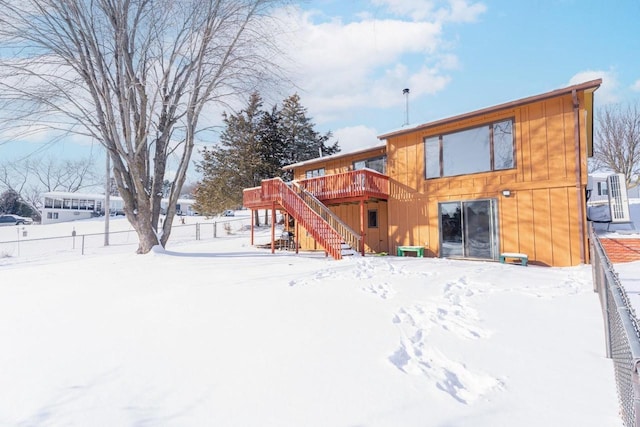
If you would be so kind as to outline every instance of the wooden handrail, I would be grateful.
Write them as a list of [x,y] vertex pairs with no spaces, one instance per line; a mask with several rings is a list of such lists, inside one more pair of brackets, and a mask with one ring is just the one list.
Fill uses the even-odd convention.
[[277,202],[303,226],[311,235],[334,259],[339,260],[342,258],[342,238],[338,232],[332,228],[330,224],[319,214],[315,211],[291,188],[279,178],[276,178],[262,181],[262,199]]
[[377,197],[384,198],[388,197],[389,191],[389,177],[372,170],[363,169],[333,175],[329,175],[307,179],[300,181],[300,186],[321,200],[329,199],[355,197]]
[[338,232],[342,237],[345,243],[349,245],[353,250],[359,251],[361,247],[360,246],[361,236],[346,224],[332,211],[312,194],[300,186],[300,184],[296,182],[292,183],[295,187],[299,196],[304,200],[306,204],[316,212],[326,221],[330,224],[332,228]]

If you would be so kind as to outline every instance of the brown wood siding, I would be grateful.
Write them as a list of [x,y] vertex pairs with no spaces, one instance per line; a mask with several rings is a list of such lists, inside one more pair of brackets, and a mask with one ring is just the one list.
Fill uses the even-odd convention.
[[[580,264],[579,212],[576,185],[576,162],[573,99],[569,94],[466,120],[392,137],[388,141],[389,172],[391,189],[389,203],[389,249],[393,252],[398,245],[425,245],[430,253],[437,256],[439,252],[439,234],[438,203],[449,200],[498,199],[498,229],[501,252],[526,252],[533,262],[545,265],[566,266]],[[514,117],[515,153],[516,169],[434,179],[424,179],[424,138],[506,119]],[[581,164],[580,187],[586,186],[586,127],[581,123]],[[511,197],[502,197],[504,188],[512,191]],[[587,115],[582,110],[581,121]]]
[[385,154],[385,148],[376,147],[370,151],[362,152],[355,154],[352,156],[347,155],[336,158],[328,157],[315,160],[313,163],[306,165],[299,166],[294,169],[294,179],[299,180],[304,180],[306,171],[324,168],[325,170],[325,175],[329,175],[346,172],[352,167],[354,162],[381,156]]

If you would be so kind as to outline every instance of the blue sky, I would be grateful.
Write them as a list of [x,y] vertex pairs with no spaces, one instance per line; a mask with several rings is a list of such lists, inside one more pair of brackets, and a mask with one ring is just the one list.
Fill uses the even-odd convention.
[[[397,55],[387,62],[370,67],[366,73],[371,93],[388,91],[384,106],[373,101],[335,115],[336,119],[324,121],[326,111],[316,107],[313,93],[301,93],[302,100],[316,117],[320,128],[334,131],[345,149],[352,144],[341,135],[365,135],[367,130],[376,135],[401,127],[405,118],[405,99],[402,94],[403,87],[409,87],[409,118],[411,123],[423,123],[540,93],[599,77],[603,78],[603,84],[596,94],[596,105],[619,102],[629,102],[640,98],[640,36],[636,24],[640,18],[640,2],[633,0],[606,2],[568,0],[516,1],[505,0],[474,2],[455,1],[447,2],[411,0],[345,1],[319,0],[306,5],[306,10],[319,10],[313,21],[317,26],[332,16],[341,15],[342,28],[369,20],[384,22],[396,21],[407,26],[430,23],[437,27],[432,46],[425,37],[411,45],[402,36],[379,25],[368,33],[370,39],[377,39],[377,45],[369,46],[370,54],[382,53],[383,39],[390,38],[398,47]],[[396,71],[396,79],[380,77]],[[343,2],[350,5],[346,10],[340,15]],[[383,89],[375,87],[380,83],[389,84]],[[336,46],[334,52],[347,55]],[[430,7],[433,13],[421,14]]]
[[[609,103],[630,102],[640,99],[640,32],[636,29],[640,16],[640,1],[545,0],[533,1],[493,0],[478,1],[452,0],[317,0],[298,3],[280,16],[290,30],[283,40],[296,88],[281,88],[282,98],[296,90],[319,132],[332,131],[345,152],[379,143],[376,136],[404,126],[406,98],[401,91],[409,87],[409,120],[411,124],[424,123],[536,94],[596,78],[603,78],[603,85],[596,93],[596,107]],[[73,138],[60,143],[47,152],[64,157],[86,155],[90,150],[88,142]],[[41,146],[42,141],[0,146],[0,160],[26,154]],[[216,141],[213,135],[201,144],[210,145]]]

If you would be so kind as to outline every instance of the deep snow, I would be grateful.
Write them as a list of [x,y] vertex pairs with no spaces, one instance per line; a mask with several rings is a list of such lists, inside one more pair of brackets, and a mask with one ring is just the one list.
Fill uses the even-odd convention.
[[[602,314],[592,285],[590,265],[570,268],[523,267],[498,263],[356,255],[336,262],[320,253],[276,253],[251,247],[247,232],[234,229],[234,235],[176,245],[144,255],[134,255],[132,246],[113,247],[99,255],[63,254],[30,260],[18,255],[0,259],[0,422],[0,426],[436,426],[620,426],[612,363],[605,356]],[[103,226],[97,221],[74,224],[78,229]],[[267,242],[271,231],[262,228],[256,241]]]

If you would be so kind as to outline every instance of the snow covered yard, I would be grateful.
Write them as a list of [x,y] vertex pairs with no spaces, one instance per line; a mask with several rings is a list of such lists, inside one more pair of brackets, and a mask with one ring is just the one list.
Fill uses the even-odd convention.
[[597,295],[593,293],[590,266],[567,268],[522,267],[495,263],[370,256],[334,261],[319,254],[272,253],[250,247],[247,236],[189,243],[137,257],[130,250],[98,256],[67,256],[29,262],[4,258],[0,267],[0,426],[472,426],[620,426],[612,362],[605,358],[603,324]]

